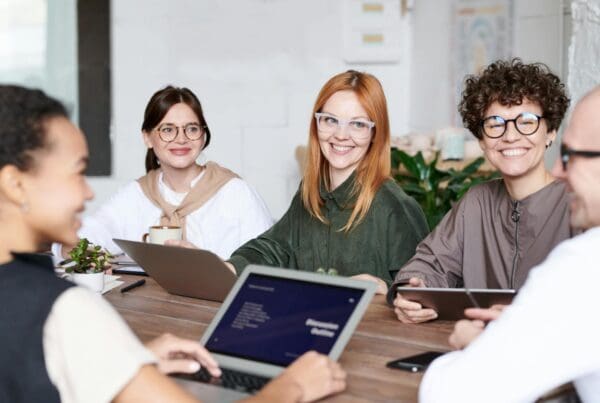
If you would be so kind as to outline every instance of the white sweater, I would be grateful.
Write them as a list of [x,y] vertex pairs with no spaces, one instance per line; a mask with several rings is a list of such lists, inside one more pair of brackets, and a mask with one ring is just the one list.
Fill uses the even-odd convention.
[[[242,179],[234,178],[228,182],[209,200],[198,209],[186,216],[186,239],[198,247],[211,251],[223,259],[229,258],[232,252],[247,241],[256,237],[272,226],[273,221],[265,204],[256,191]],[[132,181],[123,187],[95,212],[84,218],[82,227],[78,235],[106,248],[112,253],[121,253],[120,248],[111,240],[114,238],[141,241],[143,234],[148,232],[149,227],[159,224],[161,212],[144,194],[138,182]],[[159,189],[164,199],[172,205],[179,205],[186,195],[172,190],[162,181],[162,173],[159,178]],[[60,256],[60,245],[53,245],[53,253]],[[202,176],[204,172],[192,181],[192,187]]]
[[527,281],[511,305],[503,313],[499,319],[489,324],[484,332],[465,350],[447,354],[433,362],[426,373],[420,387],[420,402],[529,402],[553,388],[573,380],[578,393],[584,402],[600,402],[600,323],[598,319],[600,312],[600,228],[596,227],[572,239],[564,241],[553,250],[544,262],[532,270]]

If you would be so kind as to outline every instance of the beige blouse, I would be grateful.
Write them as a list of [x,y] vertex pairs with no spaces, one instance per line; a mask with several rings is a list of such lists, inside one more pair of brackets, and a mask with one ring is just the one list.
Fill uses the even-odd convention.
[[100,296],[80,287],[71,287],[56,300],[44,326],[43,345],[47,371],[50,379],[57,388],[63,403],[85,402],[90,403],[110,402],[138,372],[143,365],[156,362],[156,357],[144,347],[111,305]]

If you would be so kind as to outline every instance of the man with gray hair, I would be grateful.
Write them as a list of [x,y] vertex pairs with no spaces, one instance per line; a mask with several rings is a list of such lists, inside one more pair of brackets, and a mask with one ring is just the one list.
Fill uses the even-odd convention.
[[[451,346],[461,350],[444,355],[432,363],[423,379],[420,390],[420,402],[458,401],[463,402],[513,402],[532,401],[545,392],[572,380],[583,402],[600,402],[600,328],[597,317],[600,307],[600,164],[600,85],[586,95],[575,107],[568,127],[564,133],[560,160],[554,165],[553,174],[566,182],[571,195],[571,225],[585,230],[581,235],[561,243],[549,255],[546,260],[531,271],[525,284],[511,305],[502,311],[493,309],[469,309],[465,312],[470,319],[457,322],[450,340]],[[496,318],[484,329],[486,322]]]

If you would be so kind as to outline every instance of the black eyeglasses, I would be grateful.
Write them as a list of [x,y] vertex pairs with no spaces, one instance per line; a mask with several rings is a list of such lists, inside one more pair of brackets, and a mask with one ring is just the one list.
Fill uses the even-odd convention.
[[508,123],[512,122],[519,133],[523,135],[532,135],[538,130],[542,116],[527,112],[523,112],[513,119],[505,119],[499,116],[492,116],[485,118],[482,122],[483,133],[488,137],[493,139],[502,137],[506,132]]
[[600,157],[600,151],[578,150],[572,149],[565,145],[566,144],[561,144],[560,153],[563,169],[565,172],[567,169],[568,163],[572,155],[573,156],[578,156],[586,158],[591,158]]
[[[179,127],[172,124],[167,123],[159,126],[156,130],[162,140],[166,142],[170,142],[174,141],[177,137],[179,132]],[[199,140],[203,136],[205,132],[206,126],[202,126],[196,123],[190,123],[181,127],[185,136],[192,141]]]

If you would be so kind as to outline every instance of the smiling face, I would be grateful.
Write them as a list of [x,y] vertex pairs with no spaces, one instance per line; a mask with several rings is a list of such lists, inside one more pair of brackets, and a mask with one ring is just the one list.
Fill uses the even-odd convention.
[[[347,179],[357,167],[368,151],[372,137],[372,132],[367,138],[354,138],[350,136],[349,126],[343,126],[331,133],[318,132],[319,143],[322,154],[329,164],[329,170],[331,190],[333,190]],[[343,90],[335,93],[328,99],[321,109],[321,112],[347,121],[354,120],[362,120],[369,121],[371,120],[354,92],[349,90]]]
[[[182,131],[186,125],[193,124],[201,125],[199,119],[191,108],[186,103],[177,103],[170,108],[163,118],[155,128],[149,132],[143,132],[144,137],[144,141],[147,147],[153,149],[160,163],[163,168],[186,169],[191,167],[195,167],[195,162],[204,146],[205,136],[197,140],[189,140]],[[166,142],[161,139],[156,129],[166,124],[177,126],[179,132],[176,138],[171,142]]]
[[80,215],[83,211],[85,202],[93,198],[93,193],[88,185],[84,175],[87,164],[88,154],[87,144],[83,135],[69,120],[63,117],[57,117],[49,119],[45,124],[47,146],[43,149],[33,152],[35,163],[31,169],[23,174],[23,181],[24,199],[27,206],[23,215],[27,227],[38,244],[57,242],[65,244],[75,244],[78,240],[77,230],[81,227]]
[[[544,156],[547,144],[555,139],[556,132],[548,132],[545,120],[542,118],[537,131],[530,135],[523,135],[517,131],[513,122],[507,123],[506,131],[503,136],[493,139],[483,134],[479,142],[481,147],[490,163],[497,168],[505,179],[522,178],[528,176],[545,175]],[[483,118],[485,119],[491,116],[499,116],[506,120],[516,118],[519,114],[527,112],[540,116],[544,114],[539,104],[524,99],[521,105],[505,106],[495,102],[488,108]]]

